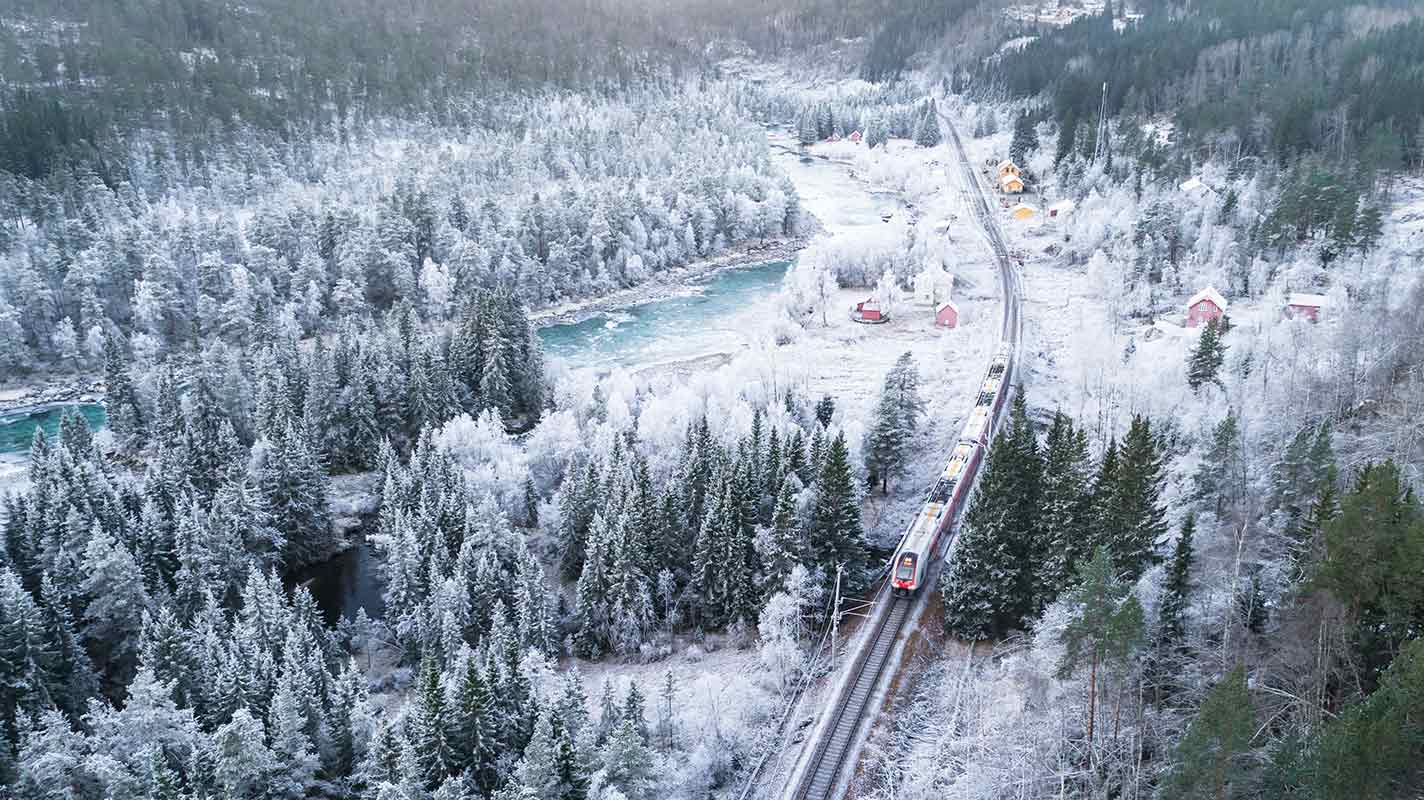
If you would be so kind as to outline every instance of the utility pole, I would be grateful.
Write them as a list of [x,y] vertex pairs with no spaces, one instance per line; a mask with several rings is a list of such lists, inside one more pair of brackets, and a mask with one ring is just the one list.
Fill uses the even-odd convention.
[[1102,155],[1106,147],[1105,142],[1107,131],[1107,81],[1103,85],[1100,107],[1100,113],[1095,140],[1095,150],[1089,163],[1095,163]]
[[838,636],[838,625],[841,614],[840,609],[840,587],[844,563],[837,564],[837,569],[832,608],[832,632],[830,646],[830,661],[832,674],[835,670],[835,662],[836,644]]

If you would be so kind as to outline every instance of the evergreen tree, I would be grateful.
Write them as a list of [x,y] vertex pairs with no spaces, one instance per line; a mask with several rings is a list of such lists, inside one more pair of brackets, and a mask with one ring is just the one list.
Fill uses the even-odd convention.
[[904,452],[909,433],[900,408],[888,385],[882,392],[873,414],[871,426],[866,433],[864,448],[867,469],[878,479],[883,493],[888,493],[888,480],[892,474],[898,474],[903,470]]
[[844,434],[839,432],[828,448],[817,484],[816,500],[807,537],[812,562],[830,581],[834,581],[838,566],[844,566],[844,594],[854,593],[863,583],[868,554],[860,514],[859,499],[855,490]]
[[423,663],[413,709],[407,716],[407,740],[424,785],[428,790],[437,787],[452,774],[452,765],[456,760],[449,738],[451,721],[438,665],[434,658],[427,657]]
[[255,480],[270,512],[273,525],[285,541],[284,560],[290,567],[314,562],[330,554],[335,546],[327,498],[327,475],[319,456],[312,450],[304,431],[289,424],[278,438],[270,441],[257,466]]
[[1191,572],[1194,560],[1193,542],[1195,527],[1195,518],[1189,513],[1184,520],[1171,558],[1168,563],[1166,576],[1159,605],[1157,647],[1170,650],[1182,647],[1185,640],[1186,628],[1185,612],[1188,604],[1191,587]]
[[1214,427],[1211,447],[1205,455],[1194,477],[1194,488],[1198,500],[1208,503],[1219,517],[1230,506],[1239,502],[1244,491],[1239,430],[1234,412],[1228,411],[1227,416]]
[[602,761],[603,778],[607,785],[615,788],[630,800],[651,800],[655,786],[653,771],[653,757],[633,719],[624,719],[613,732],[603,750]]
[[139,448],[146,435],[146,417],[131,380],[128,361],[118,340],[111,336],[106,338],[104,349],[104,377],[106,390],[105,407],[108,426],[120,447],[127,452],[134,452]]
[[1414,492],[1404,483],[1399,468],[1392,460],[1362,467],[1350,492],[1341,499],[1338,513],[1324,525],[1322,556],[1314,572],[1312,587],[1327,593],[1343,606],[1364,686],[1370,689],[1403,643],[1414,637],[1424,624],[1424,583],[1417,579],[1424,571],[1424,513]]
[[1224,362],[1226,346],[1221,339],[1222,331],[1216,319],[1206,321],[1196,344],[1189,356],[1187,375],[1188,384],[1194,392],[1205,384],[1218,382],[1218,374]]
[[942,140],[939,117],[932,98],[923,108],[918,120],[914,133],[914,140],[917,146],[924,147],[934,147],[939,145]]
[[1039,525],[1042,556],[1036,574],[1036,593],[1040,607],[1051,603],[1067,585],[1080,560],[1086,557],[1091,498],[1088,484],[1090,463],[1085,432],[1075,428],[1071,419],[1056,411],[1044,443]]
[[1174,752],[1175,766],[1164,784],[1163,796],[1172,800],[1184,799],[1220,800],[1224,798],[1249,796],[1250,788],[1247,782],[1253,770],[1250,761],[1251,742],[1255,733],[1255,720],[1244,667],[1239,664],[1211,690]]
[[1166,477],[1164,461],[1148,420],[1140,415],[1135,417],[1118,453],[1109,452],[1114,462],[1109,464],[1106,455],[1095,492],[1100,541],[1110,549],[1117,573],[1134,582],[1156,558],[1157,541],[1166,532],[1165,509],[1160,500]]
[[1143,635],[1143,609],[1131,592],[1131,586],[1116,575],[1110,554],[1105,548],[1098,548],[1091,560],[1081,565],[1077,576],[1078,583],[1069,599],[1074,610],[1069,622],[1060,635],[1065,651],[1057,673],[1061,679],[1071,677],[1086,660],[1089,664],[1088,713],[1087,736],[1090,748],[1094,740],[1101,666],[1120,667],[1131,657]]
[[1009,152],[1010,159],[1015,163],[1021,165],[1026,163],[1028,155],[1038,148],[1038,140],[1035,125],[1027,113],[1021,112],[1015,121]]
[[1036,612],[1040,604],[1037,588],[1043,580],[1039,572],[1048,556],[1039,528],[1040,500],[1043,468],[1022,392],[1016,392],[1008,423],[994,438],[978,481],[974,501],[963,517],[961,540],[954,559],[941,582],[946,606],[946,630],[952,635],[971,640],[1001,637]]

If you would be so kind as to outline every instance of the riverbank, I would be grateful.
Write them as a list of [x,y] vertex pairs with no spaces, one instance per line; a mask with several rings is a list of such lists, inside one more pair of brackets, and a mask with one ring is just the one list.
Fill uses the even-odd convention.
[[580,323],[605,312],[670,298],[688,290],[689,285],[714,277],[720,272],[762,262],[790,260],[823,229],[813,214],[803,211],[802,230],[793,236],[752,243],[720,255],[661,272],[644,283],[597,297],[578,300],[530,312],[529,319],[537,327]]
[[52,406],[74,404],[96,404],[101,402],[105,392],[105,384],[101,378],[76,376],[70,379],[50,379],[42,383],[23,384],[0,389],[0,416],[28,415]]

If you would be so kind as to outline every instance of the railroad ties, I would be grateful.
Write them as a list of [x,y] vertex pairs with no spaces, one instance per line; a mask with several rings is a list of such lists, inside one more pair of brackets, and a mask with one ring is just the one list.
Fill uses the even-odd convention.
[[807,765],[801,782],[794,796],[794,800],[828,800],[833,797],[843,765],[847,762],[857,738],[858,731],[890,658],[900,631],[911,608],[915,605],[913,598],[899,597],[887,592],[885,597],[892,605],[881,617],[858,662],[854,666],[854,677],[845,687]]

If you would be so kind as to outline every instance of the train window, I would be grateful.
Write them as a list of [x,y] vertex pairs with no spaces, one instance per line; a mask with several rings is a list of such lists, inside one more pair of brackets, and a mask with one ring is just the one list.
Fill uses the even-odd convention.
[[953,483],[942,479],[936,483],[931,492],[927,502],[945,504],[949,498]]
[[915,567],[915,554],[908,553],[903,555],[897,568],[896,575],[897,579],[906,580],[913,578]]

